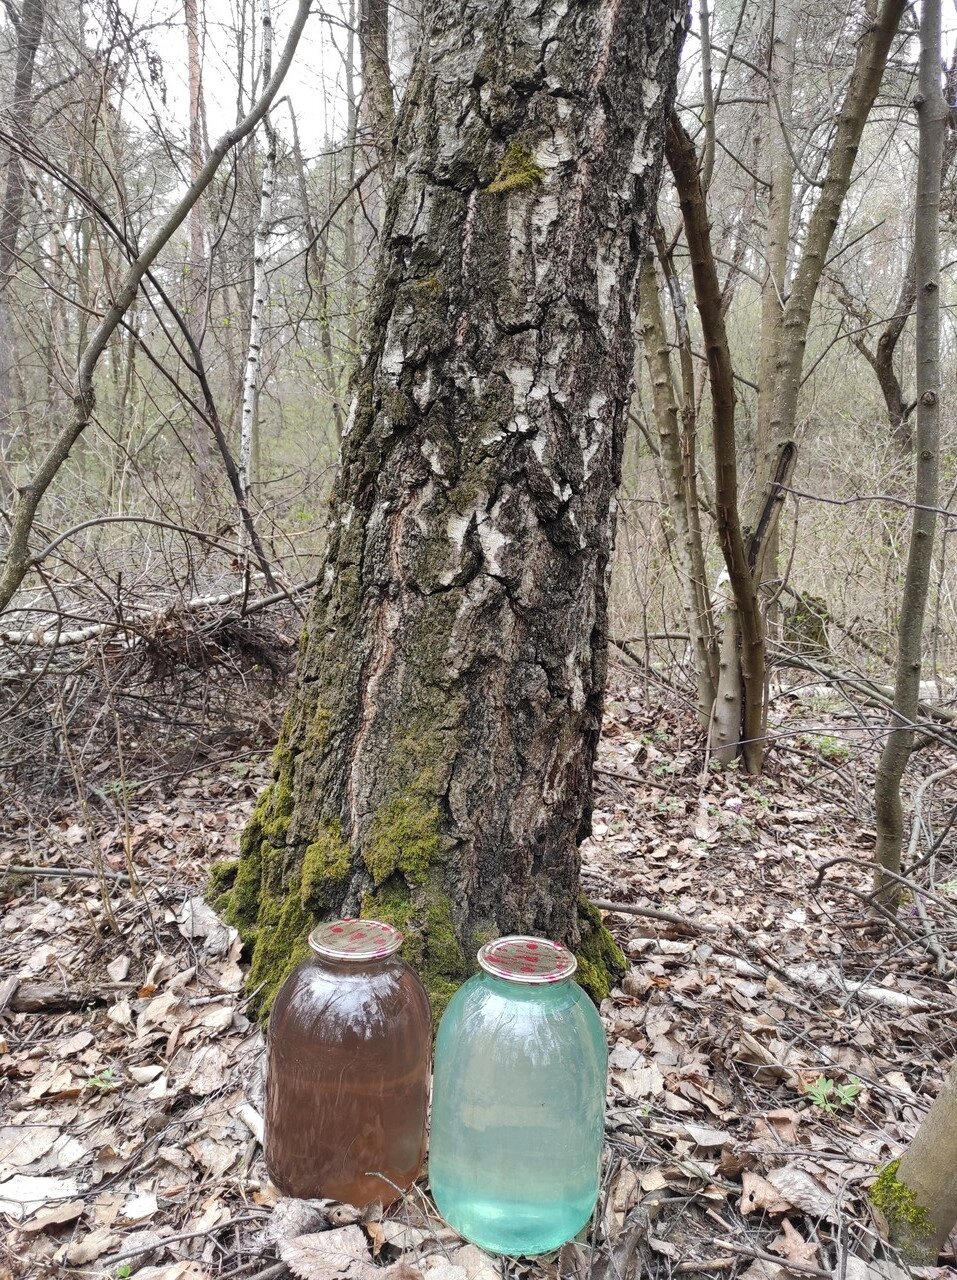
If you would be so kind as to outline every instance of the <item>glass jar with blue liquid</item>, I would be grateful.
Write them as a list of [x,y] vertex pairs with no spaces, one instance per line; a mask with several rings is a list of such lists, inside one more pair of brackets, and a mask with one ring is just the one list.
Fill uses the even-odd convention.
[[607,1071],[607,1046],[596,1008],[572,978],[578,962],[569,950],[555,943],[536,937],[512,936],[487,943],[477,955],[481,972],[463,985],[449,1003],[440,1024],[435,1049],[429,1172],[430,1187],[440,1213],[461,1235],[489,1251],[512,1256],[540,1254],[557,1248],[575,1236],[589,1221],[598,1199]]

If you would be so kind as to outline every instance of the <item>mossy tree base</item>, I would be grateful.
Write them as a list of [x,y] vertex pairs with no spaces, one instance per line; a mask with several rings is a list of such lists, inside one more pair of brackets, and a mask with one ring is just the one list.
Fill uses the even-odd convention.
[[887,1220],[891,1241],[911,1263],[934,1264],[957,1224],[957,1067],[954,1063],[912,1141],[901,1157],[887,1165],[880,1173],[870,1192],[870,1198]]
[[587,6],[494,7],[481,0],[436,0],[430,9],[432,45],[416,64],[396,126],[396,172],[381,237],[381,260],[329,515],[327,562],[303,638],[295,689],[274,759],[275,778],[248,825],[234,878],[220,898],[250,948],[252,985],[263,1008],[305,947],[310,924],[333,915],[376,914],[408,933],[407,950],[439,1006],[469,971],[478,945],[502,933],[533,933],[560,939],[578,952],[582,982],[600,999],[622,958],[591,912],[579,913],[579,843],[590,827],[592,765],[600,731],[607,659],[607,584],[634,350],[630,289],[656,205],[665,117],[672,102],[685,7],[682,0],[595,0]]
[[932,1265],[937,1261],[938,1250],[933,1223],[927,1209],[922,1205],[913,1189],[900,1180],[899,1173],[901,1161],[897,1159],[884,1166],[869,1193],[872,1202],[883,1214],[888,1224],[891,1240],[909,1262],[921,1265]]

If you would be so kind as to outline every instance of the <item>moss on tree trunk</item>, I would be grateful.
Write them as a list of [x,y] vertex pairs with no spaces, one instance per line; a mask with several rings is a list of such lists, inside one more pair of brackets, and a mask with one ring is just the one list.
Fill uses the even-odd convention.
[[592,766],[600,730],[606,672],[608,575],[633,355],[631,292],[658,187],[663,117],[672,100],[684,11],[681,0],[593,0],[534,9],[480,0],[437,0],[396,124],[396,171],[382,233],[380,266],[331,505],[327,562],[304,635],[294,692],[276,751],[274,780],[248,825],[233,878],[220,876],[221,903],[250,946],[253,987],[263,1008],[303,950],[311,922],[335,914],[374,915],[397,923],[438,1007],[472,969],[477,946],[502,932],[540,933],[562,940],[579,952],[581,980],[598,999],[624,962],[593,910],[579,907],[579,842],[590,828]]

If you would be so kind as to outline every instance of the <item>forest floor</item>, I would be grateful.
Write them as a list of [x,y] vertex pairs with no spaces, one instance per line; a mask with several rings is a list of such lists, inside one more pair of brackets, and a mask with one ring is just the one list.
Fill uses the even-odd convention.
[[[384,1219],[338,1206],[280,1200],[261,1162],[262,1039],[246,1012],[239,941],[203,900],[208,866],[237,851],[239,833],[269,772],[264,754],[110,791],[114,803],[23,798],[22,816],[0,818],[0,1213],[10,1226],[0,1252],[0,1276],[56,1275],[171,1280],[298,1277],[303,1280],[408,1280],[631,1280],[638,1276],[888,1278],[903,1274],[881,1244],[881,1218],[866,1196],[876,1170],[907,1142],[957,1049],[957,857],[942,818],[955,803],[953,755],[933,741],[914,754],[910,774],[916,833],[907,865],[923,861],[896,929],[875,935],[864,904],[873,839],[869,795],[882,716],[780,692],[774,702],[774,748],[760,780],[709,767],[687,699],[637,670],[615,665],[601,750],[593,836],[583,848],[585,887],[592,899],[660,914],[605,913],[629,960],[627,976],[602,1007],[611,1053],[604,1186],[590,1235],[545,1258],[507,1262],[465,1245],[433,1214],[425,1184]],[[917,1275],[957,1277],[952,1253]]]

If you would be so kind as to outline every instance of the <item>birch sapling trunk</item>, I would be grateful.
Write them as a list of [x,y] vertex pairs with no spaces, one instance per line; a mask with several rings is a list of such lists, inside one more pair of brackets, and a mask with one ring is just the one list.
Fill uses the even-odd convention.
[[578,844],[590,827],[592,768],[601,725],[607,658],[607,590],[624,432],[634,359],[633,284],[657,198],[664,117],[672,101],[685,10],[681,0],[597,0],[540,7],[475,0],[435,0],[396,126],[396,170],[383,228],[379,264],[330,513],[328,557],[303,640],[295,688],[275,756],[275,778],[243,835],[239,865],[221,871],[225,909],[252,949],[251,982],[264,1006],[301,955],[315,919],[360,913],[391,920],[407,934],[407,950],[439,1006],[472,967],[476,945],[499,933],[545,933],[578,951],[580,980],[599,998],[623,959],[593,910],[580,899]]
[[941,161],[948,108],[942,92],[940,70],[941,34],[940,0],[922,0],[919,91],[916,100],[918,117],[918,169],[914,227],[916,396],[914,508],[898,627],[898,649],[893,708],[875,779],[876,841],[874,891],[883,907],[898,903],[900,883],[884,872],[900,875],[903,834],[903,814],[900,785],[914,739],[913,723],[918,711],[924,619],[933,561],[933,548],[939,493],[940,417],[940,272],[939,223]]
[[[269,297],[268,258],[273,216],[273,200],[276,160],[276,135],[267,112],[263,121],[266,149],[261,180],[259,213],[254,236],[253,277],[249,330],[241,400],[241,429],[239,467],[244,505],[251,512],[250,500],[259,478],[259,402],[262,373],[262,350],[264,326]],[[269,0],[261,0],[262,54],[262,82],[267,83],[272,73],[272,53],[273,27]],[[249,540],[244,527],[242,534],[244,548]]]

